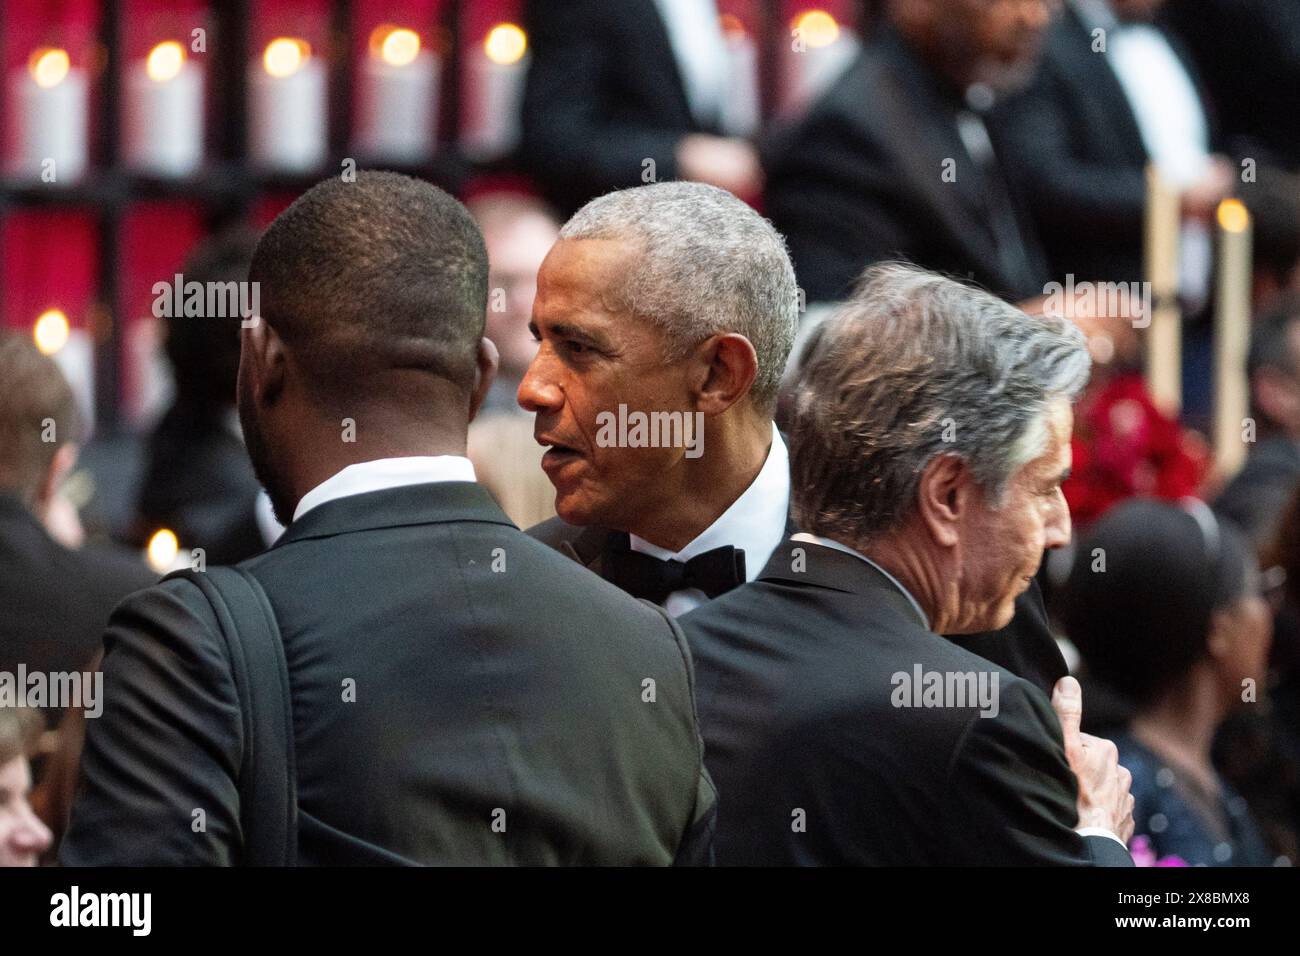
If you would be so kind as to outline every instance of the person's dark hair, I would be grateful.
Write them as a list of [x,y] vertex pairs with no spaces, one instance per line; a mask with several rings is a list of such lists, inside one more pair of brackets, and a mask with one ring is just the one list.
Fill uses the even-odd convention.
[[[1267,368],[1290,378],[1300,378],[1300,365],[1292,347],[1290,334],[1292,324],[1300,320],[1300,298],[1290,297],[1276,309],[1254,323],[1247,361],[1247,378],[1253,383],[1256,375]],[[1256,418],[1264,417],[1260,409],[1255,408],[1252,400],[1252,411]],[[1266,422],[1270,426],[1276,423]]]
[[1229,523],[1217,520],[1206,504],[1188,499],[1182,506],[1150,499],[1133,499],[1117,505],[1096,522],[1079,545],[1064,594],[1063,617],[1067,635],[1079,649],[1090,674],[1140,707],[1152,702],[1177,685],[1206,651],[1213,613],[1234,603],[1258,587],[1255,559],[1243,536]]
[[28,336],[14,330],[0,330],[0,453],[0,489],[15,494],[28,506],[33,503],[48,473],[58,448],[68,442],[81,442],[83,425],[73,391],[54,360],[40,352]]
[[1245,189],[1244,196],[1254,222],[1253,256],[1255,268],[1268,274],[1280,285],[1286,286],[1300,263],[1300,175],[1289,174],[1275,169],[1262,170],[1258,182]]
[[[165,351],[173,370],[177,402],[198,414],[219,418],[235,403],[240,347],[241,318],[238,314],[190,316],[182,314],[168,317]],[[185,262],[182,272],[184,282],[215,283],[246,282],[258,236],[251,228],[240,226],[212,235],[197,245]]]
[[28,756],[34,752],[40,734],[45,725],[38,709],[25,707],[2,706],[0,710],[0,767],[20,756]]
[[1271,368],[1289,375],[1296,375],[1300,370],[1297,366],[1297,356],[1293,354],[1288,338],[1289,326],[1300,319],[1300,299],[1290,297],[1277,309],[1257,321],[1253,327],[1247,365],[1248,374],[1252,376],[1262,368]]
[[258,284],[262,318],[280,335],[310,376],[317,398],[329,405],[387,397],[392,391],[387,372],[416,369],[449,380],[467,395],[474,385],[478,344],[486,321],[488,266],[483,238],[464,206],[434,185],[396,173],[365,171],[347,183],[337,176],[313,186],[276,219],[257,244],[249,277]]

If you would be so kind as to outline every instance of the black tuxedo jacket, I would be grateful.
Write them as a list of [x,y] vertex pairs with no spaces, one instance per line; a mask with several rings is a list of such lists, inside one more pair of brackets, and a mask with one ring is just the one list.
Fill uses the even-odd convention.
[[[1041,294],[1047,278],[1046,264],[1015,182],[1004,175],[987,175],[968,155],[955,121],[961,104],[891,28],[886,27],[801,121],[772,137],[763,150],[768,183],[765,198],[768,215],[787,239],[799,281],[810,301],[842,300],[865,267],[879,260],[906,258],[926,268],[970,279],[1002,296],[1016,301]],[[1021,264],[1015,265],[998,252],[990,210],[1002,206],[1016,219]],[[956,182],[943,181],[944,163],[955,160]],[[988,128],[997,148],[995,126]]]
[[531,0],[525,17],[533,56],[526,84],[523,112],[523,148],[526,167],[548,198],[566,218],[589,199],[610,191],[642,185],[643,161],[653,158],[658,182],[677,178],[675,148],[684,134],[718,131],[701,125],[693,116],[669,37],[654,0]]
[[[290,677],[300,804],[299,857],[302,864],[659,864],[707,861],[713,806],[693,706],[689,657],[679,631],[658,608],[632,599],[519,532],[477,484],[448,481],[329,500],[294,522],[272,549],[242,564],[263,585],[280,625]],[[138,594],[117,608],[105,637],[105,712],[88,723],[80,784],[60,858],[63,864],[228,864],[241,858],[236,778],[240,751],[239,707],[215,619],[201,591],[185,580],[172,580]],[[195,808],[205,810],[206,833],[190,830]]]
[[[1060,281],[1071,272],[1077,280],[1130,282],[1142,280],[1143,230],[1148,155],[1137,121],[1122,87],[1105,54],[1093,52],[1091,31],[1070,7],[1050,31],[1045,54],[1031,87],[1001,104],[994,113],[1005,149],[1005,165],[1023,187],[1048,256],[1053,277]],[[1170,42],[1190,74],[1195,77],[1191,62],[1173,37]]]
[[[1037,686],[1050,696],[1055,682],[1068,673],[1067,665],[1051,633],[1040,589],[1036,579],[1031,588],[1017,599],[1015,616],[1010,624],[998,631],[950,637],[951,641],[982,657],[1001,665],[1020,677]],[[625,532],[619,532],[600,526],[573,526],[556,517],[527,529],[529,534],[598,574],[603,574],[602,557],[612,536],[627,537]],[[789,519],[785,530],[787,536],[798,530]]]
[[[100,639],[111,611],[127,594],[155,583],[158,576],[130,552],[94,544],[72,551],[55,541],[17,498],[0,493],[0,671],[15,673],[20,663],[30,672],[64,672],[86,670],[100,648]],[[44,714],[50,724],[57,720],[59,708],[48,708]]]
[[[1077,835],[1077,785],[1065,756],[1059,724],[1045,696],[1026,681],[928,631],[905,595],[877,570],[853,555],[812,544],[786,542],[777,549],[761,577],[680,618],[696,661],[698,702],[706,745],[706,760],[721,795],[716,850],[719,865],[1131,865],[1131,858],[1117,840]],[[989,689],[996,673],[996,716],[982,716],[978,706],[919,706],[894,675],[913,677],[917,672],[986,674]]]

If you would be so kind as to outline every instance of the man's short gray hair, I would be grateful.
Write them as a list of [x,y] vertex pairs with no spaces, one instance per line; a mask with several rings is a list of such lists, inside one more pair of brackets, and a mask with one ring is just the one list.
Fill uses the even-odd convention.
[[985,292],[908,265],[888,264],[869,267],[853,295],[809,338],[796,376],[789,429],[794,514],[802,530],[860,542],[894,529],[914,508],[922,471],[935,456],[952,453],[963,459],[995,507],[1002,502],[1014,473],[1046,450],[1048,408],[1056,399],[1075,400],[1088,380],[1090,361],[1082,331],[1060,316],[1032,317]]
[[668,182],[613,192],[590,201],[565,224],[559,236],[564,240],[619,239],[638,243],[643,252],[637,268],[628,273],[619,288],[606,292],[619,308],[654,323],[665,334],[668,361],[679,360],[697,343],[715,334],[738,333],[749,339],[757,354],[758,369],[750,395],[759,409],[773,406],[799,319],[798,287],[784,240],[766,219],[726,191],[700,183]]

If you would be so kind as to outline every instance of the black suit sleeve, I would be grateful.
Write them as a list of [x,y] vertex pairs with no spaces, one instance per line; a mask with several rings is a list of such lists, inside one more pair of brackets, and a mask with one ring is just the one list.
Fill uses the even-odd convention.
[[841,300],[868,264],[918,252],[914,229],[897,202],[905,192],[878,146],[867,139],[829,100],[801,123],[773,137],[765,146],[763,157],[768,183],[764,197],[770,218],[787,239],[800,284],[811,302]]
[[698,772],[695,798],[691,816],[674,860],[674,866],[711,866],[715,864],[714,842],[716,831],[718,807],[718,794],[704,764],[704,743],[699,724],[694,666],[688,643],[680,625],[660,607],[649,602],[642,602],[658,611],[666,621],[678,646],[685,667],[691,704],[691,713],[697,749]]
[[[1105,837],[1081,837],[1074,829],[1077,823],[1077,782],[1066,760],[1060,727],[1046,699],[1022,681],[1009,680],[1000,687],[998,716],[974,717],[955,754],[949,776],[948,799],[943,806],[952,813],[948,826],[961,836],[969,862],[990,865],[1132,865],[1131,857],[1117,842]],[[1107,851],[1101,843],[1113,843],[1114,852]]]
[[79,783],[60,857],[62,865],[228,865],[236,863],[242,841],[236,780],[242,749],[239,706],[222,639],[204,596],[187,581],[170,581],[130,596],[111,616],[104,639],[103,714],[87,721]]
[[677,179],[676,148],[682,132],[657,128],[651,124],[612,120],[602,114],[611,92],[604,87],[607,77],[621,65],[611,62],[610,39],[603,34],[611,16],[620,16],[606,7],[606,0],[533,0],[527,10],[533,57],[526,83],[522,120],[525,157],[531,173],[551,193],[576,201],[575,183],[587,197],[640,184],[644,159],[654,159],[657,181]]

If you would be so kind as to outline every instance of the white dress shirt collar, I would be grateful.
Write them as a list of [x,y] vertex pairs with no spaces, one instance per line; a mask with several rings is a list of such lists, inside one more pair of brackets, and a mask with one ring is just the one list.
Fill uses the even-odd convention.
[[879,572],[905,596],[916,612],[923,627],[930,631],[930,624],[927,615],[919,603],[909,590],[889,572],[878,564],[863,554],[835,540],[800,531],[792,536],[792,540],[816,544],[849,554],[863,561]]
[[[661,559],[685,562],[698,555],[716,548],[729,545],[745,550],[746,581],[755,580],[784,536],[789,512],[790,484],[788,450],[774,424],[771,447],[763,466],[753,482],[731,506],[698,536],[676,553],[630,534],[630,549]],[[708,598],[696,588],[672,593],[664,604],[670,615],[677,616],[703,603]]]
[[466,457],[446,455],[442,456],[415,456],[380,459],[362,462],[347,466],[306,493],[298,503],[293,516],[295,522],[313,508],[332,500],[348,496],[418,484],[449,481],[476,482],[476,476],[471,462]]

